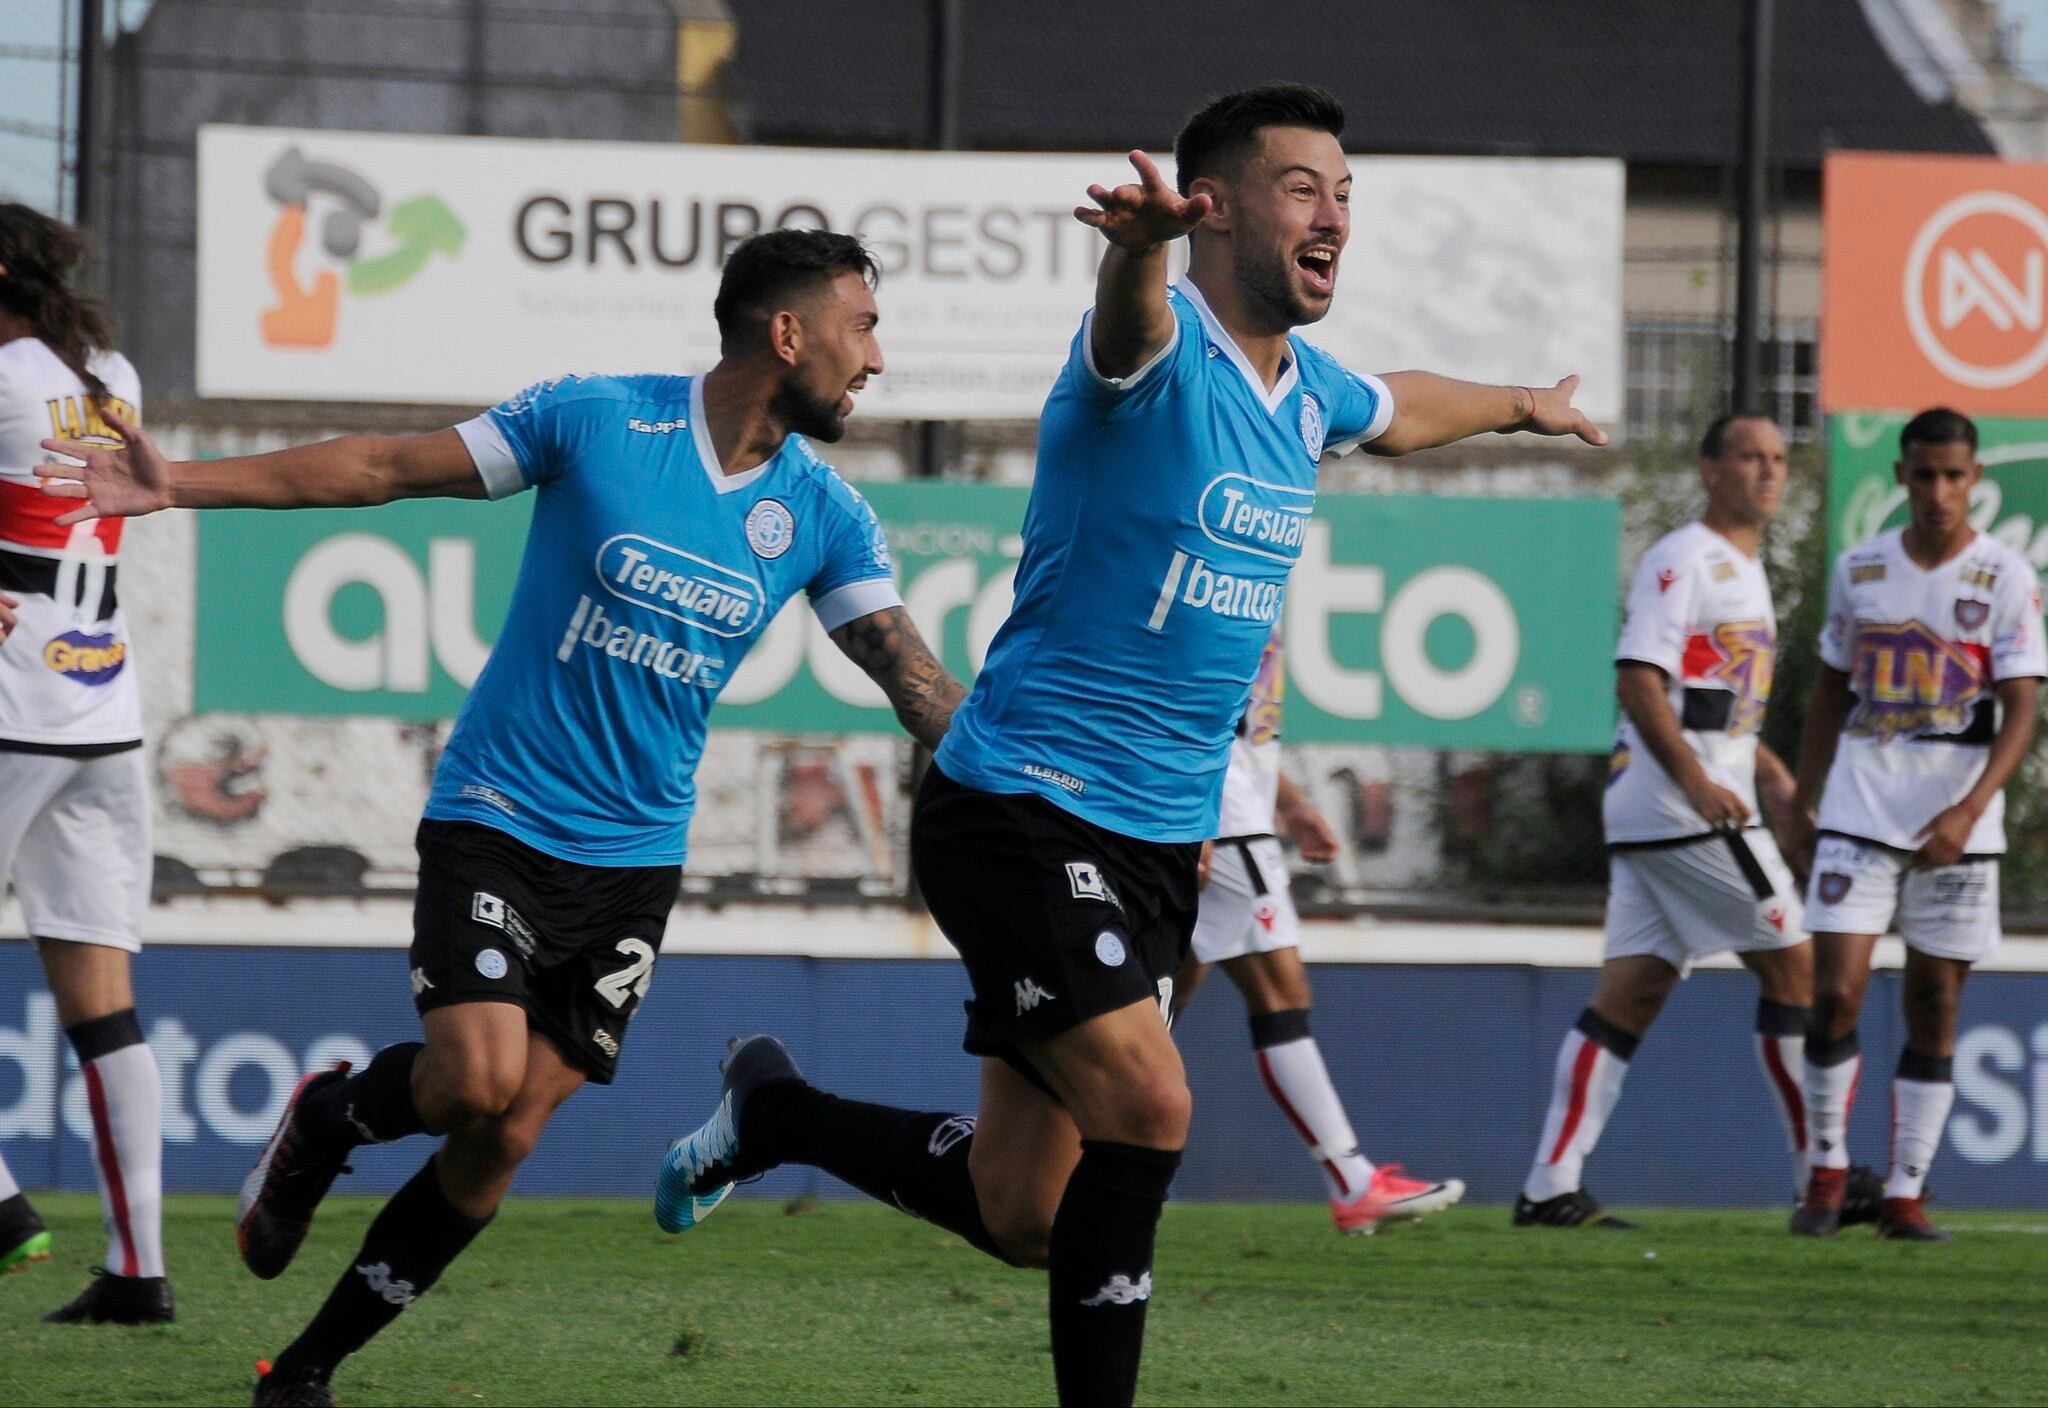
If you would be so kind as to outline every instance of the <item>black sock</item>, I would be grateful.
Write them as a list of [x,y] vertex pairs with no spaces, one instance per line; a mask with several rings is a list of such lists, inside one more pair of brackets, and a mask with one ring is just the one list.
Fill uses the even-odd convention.
[[1854,1029],[1839,1037],[1829,1039],[1816,1029],[1810,1029],[1806,1037],[1805,1052],[1808,1063],[1817,1066],[1832,1066],[1840,1064],[1860,1055],[1859,1033]]
[[1083,1140],[1083,1155],[1068,1183],[1051,1228],[1049,1276],[1051,1343],[1060,1404],[1127,1405],[1133,1401],[1141,1356],[1157,1226],[1181,1153],[1106,1141]]
[[420,1042],[403,1042],[381,1049],[362,1070],[313,1092],[303,1103],[299,1117],[311,1137],[349,1149],[363,1143],[384,1143],[426,1131],[410,1091],[413,1066],[425,1047]]
[[1001,1256],[983,1221],[968,1166],[974,1127],[973,1116],[918,1112],[839,1098],[796,1080],[765,1086],[750,1096],[742,1111],[741,1146],[753,1163],[755,1149],[774,1163],[797,1162],[821,1168],[881,1202],[890,1203],[957,1234],[984,1253]]
[[1575,1023],[1576,1029],[1589,1040],[1605,1049],[1624,1062],[1630,1061],[1640,1045],[1641,1037],[1627,1032],[1588,1006],[1581,1013]]
[[490,1220],[467,1217],[452,1206],[439,1187],[432,1159],[387,1203],[372,1224],[359,1251],[307,1328],[276,1360],[275,1370],[284,1376],[326,1379],[343,1358],[358,1350],[433,1284]]

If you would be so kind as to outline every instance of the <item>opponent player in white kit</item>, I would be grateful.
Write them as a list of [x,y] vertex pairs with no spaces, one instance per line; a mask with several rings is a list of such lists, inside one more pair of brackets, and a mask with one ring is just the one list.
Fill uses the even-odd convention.
[[[1893,1083],[1891,1158],[1878,1235],[1920,1241],[1947,1240],[1923,1214],[1924,1183],[1954,1099],[1952,1067],[1960,993],[1973,964],[1990,956],[2000,941],[1998,858],[2005,850],[2003,789],[2032,746],[2039,678],[2048,673],[2038,579],[2019,553],[1971,525],[1968,498],[1981,477],[1975,425],[1954,411],[1935,409],[1917,415],[1903,428],[1896,477],[1908,494],[1909,524],[1841,554],[1832,575],[1817,677],[1802,736],[1792,846],[1813,855],[1808,913],[1817,948],[1815,1020],[1808,1049],[1808,1097],[1816,1168],[1794,1230],[1829,1235],[1841,1224],[1847,1123],[1860,1071],[1857,1025],[1877,938],[1896,925],[1906,944],[1903,1002],[1906,1036]],[[1817,825],[1810,806],[1825,777]]]
[[1755,1040],[1768,1087],[1783,1113],[1793,1152],[1795,1193],[1804,1188],[1808,1158],[1800,1093],[1802,1049],[1811,1018],[1813,964],[1794,883],[1771,836],[1757,821],[1759,793],[1782,829],[1794,786],[1787,769],[1757,737],[1772,686],[1776,614],[1758,553],[1763,531],[1780,507],[1788,469],[1784,440],[1773,421],[1747,415],[1721,417],[1702,436],[1699,470],[1709,498],[1702,518],[1662,538],[1645,556],[1632,584],[1616,660],[1622,718],[1602,813],[1611,860],[1605,956],[1595,993],[1558,1052],[1550,1104],[1532,1166],[1513,1214],[1514,1225],[1633,1227],[1602,1211],[1581,1185],[1581,1171],[1617,1101],[1633,1053],[1673,989],[1699,958],[1733,949],[1761,984]]
[[[22,204],[0,204],[0,895],[11,880],[84,1078],[98,1178],[110,1240],[105,1271],[75,1300],[44,1318],[52,1322],[163,1323],[175,1317],[161,1246],[161,1089],[159,1071],[136,1016],[129,966],[151,885],[152,852],[139,694],[116,588],[120,519],[59,527],[53,521],[70,506],[40,494],[34,468],[47,460],[39,441],[55,433],[93,444],[119,444],[103,414],[139,418],[140,389],[133,366],[113,349],[106,313],[68,285],[86,250],[78,233]],[[0,1270],[48,1257],[49,1233],[0,1162]]]
[[1189,958],[1175,982],[1176,1012],[1190,1000],[1210,964],[1219,964],[1245,999],[1259,1076],[1268,1092],[1308,1147],[1328,1182],[1333,1221],[1340,1232],[1369,1236],[1383,1220],[1421,1217],[1457,1203],[1466,1189],[1462,1180],[1426,1181],[1404,1177],[1398,1165],[1376,1166],[1364,1156],[1310,1027],[1311,990],[1299,951],[1299,925],[1276,827],[1283,826],[1311,863],[1335,859],[1340,844],[1327,822],[1279,767],[1285,679],[1281,633],[1277,625],[1266,645],[1245,714],[1239,722],[1224,783],[1218,836],[1204,847],[1202,889]]

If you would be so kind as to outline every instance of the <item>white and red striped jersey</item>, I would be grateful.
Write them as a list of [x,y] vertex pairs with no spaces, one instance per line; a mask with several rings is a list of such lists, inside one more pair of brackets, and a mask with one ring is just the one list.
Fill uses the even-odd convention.
[[[0,345],[0,590],[20,600],[18,627],[0,645],[0,748],[10,743],[62,749],[138,741],[142,735],[141,711],[128,635],[117,597],[117,562],[124,520],[108,518],[60,528],[54,520],[77,503],[41,494],[35,468],[56,458],[39,445],[51,435],[116,444],[120,439],[100,416],[81,380],[41,340],[23,337]],[[140,389],[133,367],[119,352],[96,353],[90,367],[111,391],[113,409],[129,417],[139,417]]]
[[1283,649],[1278,624],[1265,645],[1245,713],[1241,717],[1231,751],[1221,805],[1218,830],[1219,838],[1273,834],[1280,769],[1281,729],[1285,687]]
[[[1712,781],[1736,793],[1756,814],[1755,767],[1757,741],[1774,675],[1776,622],[1769,585],[1761,564],[1702,523],[1694,522],[1663,537],[1645,554],[1628,595],[1616,661],[1652,664],[1665,674],[1670,702],[1689,746]],[[1610,843],[1668,840],[1704,834],[1708,825],[1644,745],[1631,720],[1623,713],[1602,810],[1605,836]]]
[[[2027,561],[2000,540],[1980,532],[1965,551],[1930,571],[1920,568],[1903,549],[1903,530],[1894,530],[1840,555],[1832,574],[1819,654],[1825,664],[1848,675],[1853,700],[1822,798],[1819,828],[1903,849],[1916,849],[1936,816],[1964,798],[1982,774],[1999,720],[1994,686],[2001,680],[2048,675],[2039,580]],[[1979,818],[1965,850],[1974,855],[2005,851],[2002,793]]]

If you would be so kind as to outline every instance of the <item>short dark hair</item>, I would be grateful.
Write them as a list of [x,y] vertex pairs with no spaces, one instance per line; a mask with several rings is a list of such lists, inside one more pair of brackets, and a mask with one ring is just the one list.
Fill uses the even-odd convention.
[[849,271],[857,274],[873,289],[879,282],[879,267],[873,255],[859,239],[849,234],[807,229],[779,229],[750,237],[735,247],[725,263],[713,311],[722,342],[730,342],[751,324],[769,318],[793,297]]
[[1175,139],[1176,185],[1183,196],[1196,178],[1221,174],[1244,156],[1264,128],[1297,127],[1326,132],[1340,138],[1345,124],[1345,112],[1336,98],[1323,88],[1309,84],[1284,83],[1243,90],[1214,99],[1191,116]]
[[1725,451],[1725,433],[1730,426],[1738,421],[1751,420],[1772,421],[1772,417],[1757,411],[1732,411],[1720,415],[1707,425],[1700,440],[1699,452],[1701,459],[1714,460],[1719,459]]
[[1977,426],[1967,417],[1947,407],[1938,407],[1919,412],[1900,431],[1900,452],[1903,458],[1912,444],[1933,446],[1964,442],[1974,455],[1979,445]]

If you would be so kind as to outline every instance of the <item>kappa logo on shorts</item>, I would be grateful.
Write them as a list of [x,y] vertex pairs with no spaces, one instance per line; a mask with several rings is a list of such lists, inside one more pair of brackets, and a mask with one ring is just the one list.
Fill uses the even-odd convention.
[[928,1140],[928,1154],[935,1158],[942,1157],[952,1149],[975,1133],[976,1117],[956,1115],[948,1118],[933,1130]]
[[1119,967],[1126,961],[1127,953],[1125,945],[1120,936],[1113,931],[1105,930],[1096,937],[1094,948],[1095,954],[1099,962],[1108,967]]
[[1095,863],[1086,861],[1066,862],[1065,867],[1073,897],[1077,899],[1092,899],[1121,908],[1120,902]]
[[1172,1029],[1174,1015],[1172,1005],[1174,982],[1173,977],[1162,977],[1157,980],[1157,988],[1162,1017],[1169,1031]]
[[1816,892],[1824,904],[1832,905],[1840,902],[1849,893],[1851,886],[1851,877],[1845,874],[1830,872],[1825,872],[1817,877]]
[[1014,983],[1014,991],[1017,1015],[1033,1010],[1041,1003],[1056,1000],[1056,995],[1041,987],[1034,979],[1027,978]]
[[593,1030],[593,1041],[604,1051],[607,1056],[615,1059],[619,1052],[619,1043],[608,1031],[600,1027]]
[[487,948],[476,954],[475,965],[477,972],[487,979],[495,981],[504,978],[509,970],[509,965],[505,956],[499,949]]
[[411,971],[410,979],[413,994],[416,998],[429,989],[433,989],[435,985],[427,976],[422,968],[414,967]]

